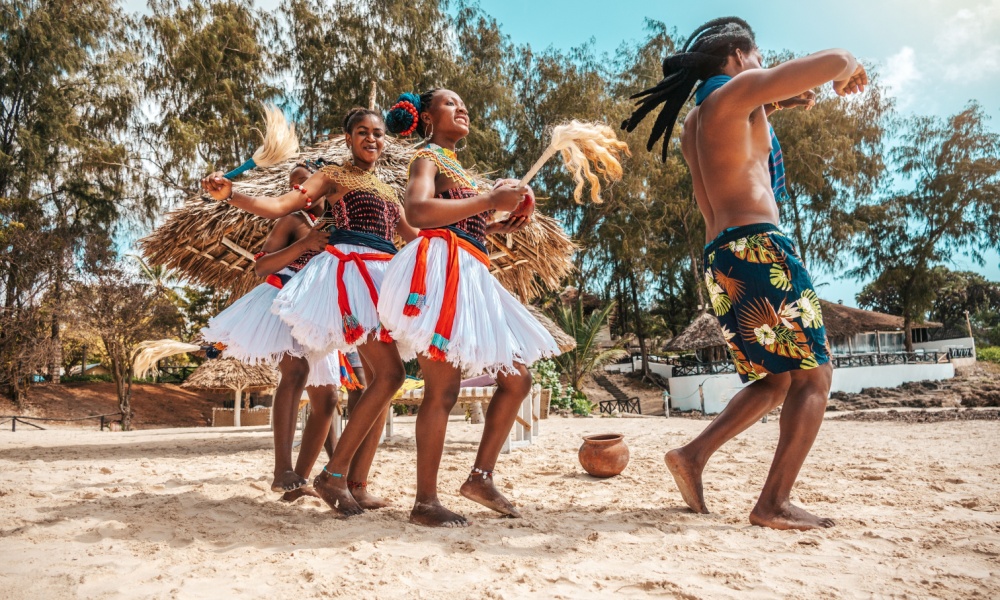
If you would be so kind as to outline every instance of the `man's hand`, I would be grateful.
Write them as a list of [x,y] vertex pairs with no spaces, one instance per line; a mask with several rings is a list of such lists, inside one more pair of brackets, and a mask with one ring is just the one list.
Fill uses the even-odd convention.
[[854,72],[847,80],[836,80],[832,82],[832,86],[835,93],[839,96],[844,96],[863,92],[868,83],[868,76],[863,66],[859,62]]
[[816,94],[813,90],[809,90],[799,95],[779,102],[778,105],[781,109],[792,109],[800,107],[804,107],[807,110],[811,109],[816,103]]

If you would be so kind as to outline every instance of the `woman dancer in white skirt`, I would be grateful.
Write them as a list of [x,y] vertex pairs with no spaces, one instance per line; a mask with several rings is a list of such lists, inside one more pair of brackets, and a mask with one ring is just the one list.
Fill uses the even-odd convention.
[[[330,430],[340,384],[354,386],[349,373],[341,373],[343,358],[334,352],[312,360],[306,360],[306,349],[294,341],[289,327],[271,312],[272,303],[283,285],[325,247],[327,233],[313,228],[316,220],[326,207],[322,200],[304,211],[298,211],[277,220],[255,261],[255,272],[267,280],[211,320],[201,333],[206,340],[224,343],[227,356],[252,364],[277,364],[281,375],[272,406],[274,424],[275,460],[273,491],[284,492],[283,500],[290,501],[309,491],[303,489]],[[292,447],[299,403],[304,388],[308,393],[312,409],[306,424],[296,467],[292,467]],[[305,165],[299,165],[290,172],[290,185],[300,185],[312,173]]]
[[405,224],[395,192],[375,176],[373,169],[384,148],[385,125],[379,112],[357,108],[345,117],[344,134],[353,158],[346,165],[326,165],[294,191],[277,198],[254,198],[231,192],[231,185],[217,173],[203,180],[203,187],[214,196],[257,214],[270,217],[286,214],[324,196],[328,199],[335,224],[322,251],[277,295],[273,309],[291,328],[292,336],[312,353],[347,352],[358,349],[368,383],[354,409],[328,464],[314,481],[314,488],[330,507],[347,516],[387,505],[383,500],[368,493],[366,482],[391,399],[406,378],[401,359],[389,331],[381,328],[376,307],[386,265],[397,251],[392,239],[397,233],[405,240],[413,239],[417,232]]
[[452,91],[437,88],[421,95],[404,94],[386,119],[391,133],[423,135],[427,143],[412,157],[404,202],[407,222],[421,228],[419,240],[405,246],[388,265],[378,308],[382,324],[390,330],[402,350],[416,352],[425,379],[424,398],[417,416],[417,493],[409,521],[426,526],[466,526],[466,518],[443,507],[437,496],[437,477],[449,414],[457,399],[463,372],[471,376],[485,372],[496,378],[497,390],[489,404],[483,436],[472,471],[460,490],[463,496],[509,517],[520,517],[518,510],[494,487],[493,469],[525,396],[530,392],[531,376],[526,365],[560,352],[554,339],[490,273],[485,234],[512,232],[526,225],[527,216],[490,224],[494,210],[513,211],[531,190],[503,183],[490,190],[480,190],[475,180],[462,168],[455,152],[457,143],[469,133],[470,118],[460,97]]

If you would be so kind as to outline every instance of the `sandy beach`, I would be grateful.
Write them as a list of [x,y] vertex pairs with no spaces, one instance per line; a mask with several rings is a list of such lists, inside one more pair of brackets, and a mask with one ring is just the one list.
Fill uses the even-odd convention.
[[[995,598],[1000,596],[1000,462],[998,421],[919,423],[826,421],[792,497],[812,510],[836,520],[836,529],[803,533],[773,531],[750,526],[746,519],[767,470],[780,425],[773,418],[741,435],[717,454],[706,475],[706,494],[712,516],[687,512],[661,459],[665,451],[694,436],[708,421],[679,418],[547,419],[537,444],[502,457],[496,473],[501,486],[525,513],[522,520],[503,520],[456,494],[472,462],[481,426],[452,421],[441,473],[443,501],[474,519],[466,530],[431,530],[406,523],[414,488],[413,417],[397,419],[395,436],[377,456],[371,490],[392,500],[393,507],[343,521],[311,497],[283,505],[270,490],[271,438],[267,430],[168,429],[120,433],[74,430],[0,432],[0,598],[276,598],[280,597],[435,598],[548,598],[631,597],[702,598],[904,598]],[[576,458],[582,435],[623,432],[632,452],[631,464],[620,477],[600,481],[584,474]]]

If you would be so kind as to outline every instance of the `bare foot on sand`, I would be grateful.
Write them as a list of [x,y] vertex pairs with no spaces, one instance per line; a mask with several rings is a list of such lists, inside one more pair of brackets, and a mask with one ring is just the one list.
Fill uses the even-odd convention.
[[410,522],[416,524],[431,527],[466,527],[470,524],[466,518],[443,507],[438,500],[425,503],[416,502],[411,512],[410,518]]
[[297,489],[284,493],[281,498],[281,501],[290,503],[295,501],[302,497],[309,496],[319,498],[321,497],[311,485],[305,485]]
[[702,469],[685,456],[682,449],[676,449],[668,452],[665,456],[664,460],[674,479],[676,484],[680,491],[685,502],[693,512],[704,514],[709,513],[703,497],[702,474]]
[[333,478],[325,470],[315,478],[313,486],[318,495],[334,510],[345,516],[350,516],[361,514],[363,510],[354,499],[347,487],[346,482],[343,478]]
[[521,518],[521,514],[496,488],[491,477],[484,478],[474,473],[463,484],[460,489],[461,495],[469,499],[510,518]]
[[755,506],[749,517],[751,524],[758,526],[782,530],[807,530],[819,528],[829,528],[834,526],[834,522],[830,519],[816,516],[799,507],[787,502],[780,506],[772,508],[764,508],[759,504]]
[[383,499],[368,492],[366,483],[359,484],[354,482],[349,482],[348,486],[351,494],[359,505],[366,510],[375,510],[387,507],[391,504]]
[[301,487],[308,484],[308,481],[293,471],[289,470],[282,473],[276,473],[270,489],[275,492],[288,492],[299,489]]

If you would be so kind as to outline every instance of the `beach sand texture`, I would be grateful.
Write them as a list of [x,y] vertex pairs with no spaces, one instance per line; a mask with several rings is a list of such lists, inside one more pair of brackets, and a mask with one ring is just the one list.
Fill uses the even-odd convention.
[[[808,508],[836,520],[836,529],[803,533],[766,530],[748,525],[747,517],[768,469],[778,432],[777,418],[755,426],[718,452],[706,474],[706,495],[712,515],[688,513],[662,461],[664,452],[696,435],[708,422],[676,418],[586,419],[550,418],[535,445],[502,457],[496,471],[499,485],[522,509],[524,520],[503,520],[456,494],[471,465],[482,426],[452,421],[441,471],[441,500],[475,521],[467,530],[431,530],[406,523],[414,492],[413,417],[397,419],[395,437],[378,454],[370,490],[393,501],[393,507],[343,521],[311,497],[283,505],[269,489],[272,454],[270,432],[195,428],[115,433],[76,430],[0,432],[0,598],[449,598],[559,598],[640,597],[688,598],[998,598],[1000,592],[1000,428],[995,420],[917,424],[826,421],[792,496]],[[624,432],[633,458],[622,476],[602,481],[584,475],[576,456],[583,434]]]

